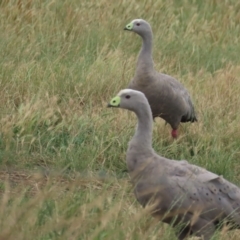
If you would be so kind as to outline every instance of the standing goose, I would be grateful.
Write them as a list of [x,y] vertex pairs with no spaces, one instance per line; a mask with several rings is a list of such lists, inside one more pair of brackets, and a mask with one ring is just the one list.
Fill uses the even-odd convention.
[[112,99],[107,107],[117,107],[129,110],[134,112],[138,119],[138,123],[136,131],[133,138],[129,143],[126,158],[127,166],[134,189],[135,196],[140,204],[144,207],[151,202],[154,203],[154,208],[151,214],[160,220],[173,226],[181,224],[181,227],[176,231],[178,239],[182,240],[192,235],[198,236],[202,236],[204,240],[210,239],[213,235],[216,229],[221,226],[223,219],[234,228],[240,228],[240,190],[238,187],[224,179],[224,178],[195,165],[190,164],[184,160],[181,161],[171,160],[158,155],[152,148],[152,131],[153,125],[151,109],[147,99],[143,93],[139,91],[126,89],[119,92],[117,96]]
[[142,47],[140,53],[138,57],[137,65],[134,77],[129,84],[128,88],[136,90],[143,92],[146,96],[148,100],[151,107],[153,118],[158,117],[162,118],[171,125],[172,129],[171,133],[173,138],[177,138],[177,130],[179,126],[180,122],[192,122],[197,121],[192,101],[188,92],[181,83],[174,78],[168,75],[162,74],[155,71],[152,56],[152,48],[153,36],[151,27],[149,23],[142,19],[134,19],[131,23],[127,24],[124,30],[132,31],[136,33],[142,37]]

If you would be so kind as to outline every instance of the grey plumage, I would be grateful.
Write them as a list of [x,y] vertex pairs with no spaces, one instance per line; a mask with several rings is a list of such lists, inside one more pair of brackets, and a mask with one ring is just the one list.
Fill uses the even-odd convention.
[[153,118],[158,117],[163,118],[166,122],[170,124],[173,130],[171,135],[174,137],[179,126],[180,122],[192,122],[197,121],[197,119],[192,101],[188,92],[181,83],[174,78],[170,76],[165,74],[159,73],[154,69],[154,65],[152,57],[152,46],[153,36],[151,27],[149,23],[144,20],[140,19],[135,19],[123,29],[127,30],[132,31],[136,33],[142,37],[142,47],[140,53],[138,57],[137,65],[134,77],[129,84],[128,88],[137,90],[143,92],[146,96],[148,100],[151,107]]
[[177,234],[179,240],[186,239],[189,235],[202,236],[204,240],[209,240],[219,226],[221,227],[222,220],[231,225],[231,228],[240,228],[240,189],[235,185],[226,180],[222,177],[198,166],[190,164],[186,160],[179,161],[167,159],[157,154],[152,147],[152,128],[153,126],[151,109],[145,96],[142,92],[129,89],[126,89],[119,92],[117,96],[110,101],[109,106],[123,108],[135,112],[138,118],[137,130],[129,144],[126,156],[127,166],[134,189],[135,196],[140,204],[144,207],[151,202],[154,206],[151,214],[166,223],[170,223],[174,226],[182,224]]

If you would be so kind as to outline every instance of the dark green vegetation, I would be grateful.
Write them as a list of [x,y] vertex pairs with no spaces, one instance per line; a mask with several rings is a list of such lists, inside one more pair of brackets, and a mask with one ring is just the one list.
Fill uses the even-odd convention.
[[[135,129],[136,119],[134,115],[123,110],[107,109],[106,104],[119,90],[126,87],[134,72],[137,55],[141,45],[141,39],[136,35],[123,31],[124,26],[135,18],[143,18],[151,23],[154,34],[154,58],[157,70],[176,76],[189,90],[196,105],[199,123],[182,125],[178,141],[173,143],[169,136],[170,126],[164,126],[163,120],[157,120],[154,130],[154,148],[161,154],[169,158],[184,159],[213,171],[238,184],[240,168],[240,116],[239,112],[240,100],[240,1],[191,0],[117,1],[62,0],[56,1],[19,1],[1,0],[0,5],[0,50],[1,54],[0,63],[0,165],[2,169],[0,191],[2,192],[0,212],[1,239],[39,239],[160,239],[174,239],[173,231],[164,225],[157,223],[150,217],[146,217],[132,195],[126,172],[125,155],[127,144]],[[31,182],[25,181],[26,176],[34,174],[40,170],[49,173],[49,182],[45,188],[37,187],[35,183],[45,181],[37,178]],[[15,174],[10,175],[10,187],[4,183],[6,169],[16,170],[20,177],[13,181]],[[237,239],[238,235],[236,230],[226,236],[224,231],[222,239]],[[50,177],[57,172],[60,176],[53,183]],[[34,190],[30,197],[21,191],[31,192],[34,184]]]

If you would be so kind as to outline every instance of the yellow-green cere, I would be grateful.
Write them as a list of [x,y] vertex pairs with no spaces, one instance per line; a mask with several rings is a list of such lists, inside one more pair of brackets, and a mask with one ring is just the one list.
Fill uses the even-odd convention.
[[121,99],[119,96],[115,96],[117,97],[112,98],[109,105],[113,107],[119,107]]
[[130,30],[132,30],[133,26],[133,25],[132,21],[131,23],[127,24],[125,28],[125,29]]

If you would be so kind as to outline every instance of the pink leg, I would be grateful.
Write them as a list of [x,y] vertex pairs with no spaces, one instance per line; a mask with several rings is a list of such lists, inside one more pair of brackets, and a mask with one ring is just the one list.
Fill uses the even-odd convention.
[[178,134],[177,131],[177,129],[173,129],[171,133],[172,137],[176,139]]

